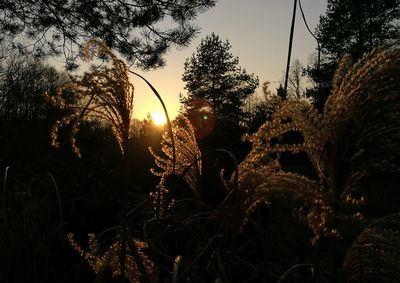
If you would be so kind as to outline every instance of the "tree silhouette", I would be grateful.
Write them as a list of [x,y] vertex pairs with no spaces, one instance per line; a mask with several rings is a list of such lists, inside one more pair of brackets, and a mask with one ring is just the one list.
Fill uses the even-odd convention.
[[372,49],[392,40],[400,39],[400,28],[399,24],[400,14],[400,0],[373,0],[361,1],[343,0],[337,1],[329,0],[326,15],[321,17],[316,30],[316,35],[319,40],[322,50],[322,59],[320,63],[316,62],[313,66],[309,66],[308,71],[309,75],[316,82],[316,87],[308,91],[308,95],[313,97],[318,108],[322,109],[331,90],[333,76],[339,61],[345,53],[350,53],[354,60],[357,60]]
[[[165,1],[125,0],[117,1],[113,0],[99,1],[88,0],[48,1],[44,0],[34,1],[23,0],[23,1],[4,0],[0,5],[0,41],[9,41],[13,46],[24,52],[31,52],[37,56],[56,55],[64,55],[67,60],[67,67],[71,68],[76,67],[75,60],[78,54],[78,47],[88,40],[95,38],[103,41],[111,48],[124,55],[129,62],[136,66],[147,68],[160,66],[164,64],[162,56],[172,44],[183,46],[189,43],[198,30],[191,22],[199,14],[216,4],[214,0],[171,0]],[[175,26],[158,25],[158,23],[169,20]]]
[[[222,41],[218,35],[213,33],[203,39],[197,49],[196,53],[186,60],[182,79],[185,83],[185,88],[188,94],[180,99],[183,106],[183,111],[188,115],[198,134],[199,130],[209,124],[212,119],[216,119],[217,126],[227,125],[238,126],[244,119],[245,115],[244,106],[246,98],[253,93],[259,82],[257,77],[253,74],[249,74],[239,66],[239,58],[233,56],[230,52],[231,45],[228,40]],[[195,120],[201,120],[201,124]]]
[[67,81],[68,79],[65,73],[60,73],[54,68],[30,56],[18,56],[16,53],[5,51],[4,56],[0,61],[0,118],[3,120],[35,121],[48,119],[50,115],[54,115],[56,109],[46,102],[43,96],[43,92],[55,93],[57,87]]
[[253,133],[263,124],[268,120],[277,109],[282,99],[278,94],[273,94],[270,88],[270,81],[265,81],[262,85],[262,97],[259,96],[258,93],[254,93],[247,98],[245,108],[247,114],[246,125],[246,133]]
[[294,59],[291,64],[289,71],[288,80],[288,87],[286,96],[289,97],[289,96],[298,99],[304,98],[305,85],[305,81],[304,68],[300,61],[298,59]]

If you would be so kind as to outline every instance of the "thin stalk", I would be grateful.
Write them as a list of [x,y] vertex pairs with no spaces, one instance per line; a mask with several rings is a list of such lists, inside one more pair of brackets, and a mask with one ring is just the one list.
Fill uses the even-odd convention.
[[59,213],[60,223],[61,224],[63,223],[62,208],[61,204],[61,200],[58,187],[56,182],[52,174],[48,172],[47,173],[50,177],[52,181],[53,182],[57,197]]
[[133,239],[132,235],[130,234],[129,234],[126,240],[127,240],[127,244],[131,252],[139,271],[141,275],[141,282],[146,283],[150,283],[150,278],[149,280],[148,274],[146,268],[143,263],[140,256],[136,246],[135,245],[132,239]]
[[4,178],[3,183],[3,191],[2,206],[2,210],[5,211],[6,199],[6,182],[8,174],[8,171],[10,167],[8,165],[5,170]]
[[280,278],[277,283],[281,283],[292,271],[298,268],[305,267],[309,267],[313,276],[314,272],[314,265],[312,264],[296,264],[289,268]]
[[129,144],[129,135],[126,131],[124,135],[123,146],[123,165],[124,173],[123,180],[124,178],[123,191],[123,199],[121,231],[120,239],[121,245],[120,256],[119,254],[120,259],[120,263],[121,277],[125,278],[126,267],[126,263],[127,245],[129,240],[127,222],[128,222],[129,192],[129,159],[130,155]]
[[302,7],[301,0],[299,0],[299,7],[302,15],[303,21],[307,29],[313,38],[316,40],[317,44],[318,55],[317,60],[317,70],[319,73],[320,66],[321,52],[321,48],[319,40],[316,36],[311,30],[308,24],[306,19],[305,14]]
[[186,267],[179,276],[179,279],[183,279],[186,274],[190,271],[191,267],[195,265],[200,258],[205,254],[205,252],[209,250],[216,239],[217,239],[221,236],[216,235],[215,236],[209,239],[208,238],[208,242],[202,250],[195,256],[193,260],[188,263]]
[[238,169],[238,165],[239,165],[238,161],[236,157],[231,151],[224,149],[216,149],[209,151],[204,154],[193,161],[185,168],[179,176],[183,178],[188,172],[198,161],[207,156],[215,152],[219,152],[227,154],[231,159],[234,165],[234,175],[233,184],[234,185],[230,184],[233,189],[233,191],[237,191],[238,185],[238,173],[239,175]]
[[139,74],[130,70],[128,70],[130,73],[137,76],[146,82],[147,85],[149,86],[160,102],[163,108],[163,110],[166,116],[167,122],[168,134],[170,137],[172,146],[173,168],[173,175],[175,172],[176,158],[176,154],[175,143],[172,130],[172,126],[171,121],[169,117],[167,109],[163,100],[158,92],[149,81]]

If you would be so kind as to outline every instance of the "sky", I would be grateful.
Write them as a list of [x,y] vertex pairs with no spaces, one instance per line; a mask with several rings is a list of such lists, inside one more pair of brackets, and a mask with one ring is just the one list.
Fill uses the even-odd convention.
[[[196,23],[201,29],[197,36],[188,47],[178,49],[173,47],[166,56],[166,66],[160,69],[145,72],[137,71],[142,75],[154,86],[163,98],[171,118],[175,117],[179,109],[179,93],[185,94],[184,85],[181,79],[185,60],[193,54],[203,38],[213,32],[219,35],[222,40],[228,39],[232,47],[230,51],[233,55],[239,57],[239,65],[249,73],[253,73],[259,77],[260,85],[267,80],[272,82],[272,88],[276,88],[283,79],[286,66],[290,28],[294,0],[217,0],[217,5],[197,17]],[[307,64],[311,55],[316,51],[316,42],[306,29],[298,6],[297,5],[296,23],[293,41],[292,54],[292,59],[299,59],[301,63]],[[156,97],[146,85],[138,78],[131,78],[135,87],[134,110],[133,117],[141,120],[146,117],[147,113],[162,112],[162,108]],[[325,13],[327,0],[301,0],[302,5],[308,24],[313,32],[319,20],[320,15]],[[261,89],[259,88],[255,91],[261,93]]]

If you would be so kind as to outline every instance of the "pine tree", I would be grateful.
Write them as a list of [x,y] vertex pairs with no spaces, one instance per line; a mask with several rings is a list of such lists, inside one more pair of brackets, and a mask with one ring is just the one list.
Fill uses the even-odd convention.
[[[181,98],[184,113],[189,116],[196,129],[197,124],[194,117],[201,112],[203,119],[209,120],[210,113],[214,113],[217,125],[228,124],[238,126],[244,120],[245,116],[244,104],[247,97],[252,94],[259,83],[258,77],[253,74],[249,74],[239,66],[239,58],[233,56],[230,52],[231,45],[228,40],[222,41],[218,35],[213,33],[203,39],[194,54],[186,60],[184,67],[184,73],[182,79],[185,83],[185,88],[187,91],[187,95]],[[204,111],[209,111],[208,115],[204,115]]]
[[316,87],[308,91],[308,95],[313,97],[318,108],[322,110],[326,100],[331,91],[332,85],[332,78],[340,60],[347,52],[355,61],[373,49],[391,41],[400,39],[400,28],[399,24],[400,14],[400,0],[368,0],[364,1],[346,0],[328,0],[328,3],[326,15],[320,17],[320,21],[316,29],[316,35],[320,43],[322,54],[322,59],[320,64],[316,63],[308,68],[308,73],[316,84]]
[[[198,14],[205,11],[216,3],[212,0],[174,0],[160,1],[138,0],[110,0],[104,1],[82,0],[55,0],[51,1],[43,0],[32,1],[26,0],[19,1],[9,0],[2,0],[0,4],[0,42],[8,42],[14,47],[23,52],[28,52],[40,57],[54,55],[58,56],[64,55],[68,68],[76,67],[75,61],[83,44],[90,39],[94,39],[102,41],[109,47],[119,52],[133,65],[144,68],[157,67],[165,64],[162,57],[171,45],[186,46],[195,35],[199,28],[192,23]],[[159,25],[160,21],[167,24]]]

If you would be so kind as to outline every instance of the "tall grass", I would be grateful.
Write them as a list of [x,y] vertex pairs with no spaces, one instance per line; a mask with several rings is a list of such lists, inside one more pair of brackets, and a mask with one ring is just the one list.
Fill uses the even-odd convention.
[[[61,250],[63,246],[63,231],[62,206],[57,186],[52,178],[44,178],[38,181],[40,187],[49,189],[53,191],[45,194],[36,190],[39,188],[33,188],[27,184],[23,184],[16,180],[13,176],[12,168],[7,167],[5,171],[3,192],[2,207],[0,218],[0,245],[2,253],[0,260],[0,282],[53,282],[59,276],[57,268],[53,261],[59,258]],[[55,217],[51,212],[55,207],[61,213]]]
[[[165,197],[156,203],[169,209],[161,219],[176,229],[194,221],[198,226],[192,230],[210,240],[206,243],[196,237],[193,241],[200,244],[200,250],[194,249],[200,257],[206,254],[209,262],[205,265],[215,264],[218,268],[202,270],[215,278],[232,279],[235,264],[249,265],[254,272],[257,267],[244,259],[240,253],[234,253],[242,247],[235,235],[243,235],[251,221],[251,217],[265,202],[269,203],[268,213],[285,208],[279,194],[291,199],[285,203],[293,211],[279,220],[288,221],[293,217],[306,222],[311,234],[309,240],[317,254],[322,252],[324,259],[313,263],[294,263],[294,267],[314,266],[320,276],[325,272],[332,282],[341,278],[339,271],[343,258],[343,244],[357,233],[357,228],[369,220],[362,215],[369,203],[374,201],[363,187],[365,180],[382,172],[399,174],[398,166],[400,129],[399,125],[400,51],[398,43],[375,50],[354,64],[348,56],[344,57],[335,75],[333,91],[325,106],[324,111],[320,114],[309,102],[290,99],[283,101],[270,120],[260,127],[258,131],[247,138],[252,144],[252,149],[243,162],[239,165],[238,188],[236,193],[226,192],[226,201],[216,208],[210,208],[183,219],[175,214],[175,210],[182,214],[182,205],[185,199],[175,203]],[[287,153],[295,155],[303,152],[309,157],[312,174],[307,177],[295,172],[288,171],[282,164],[282,157]],[[176,182],[167,186],[165,179],[169,174],[171,144],[166,141],[163,150],[167,159],[155,155],[158,165],[162,169],[160,185],[166,195]],[[177,149],[177,155],[187,156],[186,160],[177,159],[177,168],[188,166],[196,161],[197,146],[191,138],[183,138],[185,147]],[[184,175],[180,186],[194,192],[192,201],[198,201],[204,190],[213,188],[202,187],[200,182],[194,182]],[[194,171],[197,180],[202,178],[202,172]],[[220,235],[223,240],[217,246],[213,245]],[[199,231],[208,227],[208,236]],[[275,274],[276,281],[286,274]],[[193,235],[185,229],[178,233]],[[179,254],[170,254],[170,262]],[[193,269],[189,256],[188,268]],[[286,228],[286,233],[294,232],[290,228]],[[312,260],[311,253],[305,259]],[[164,238],[173,237],[167,233]],[[270,226],[268,232],[274,233]]]
[[[76,137],[81,123],[85,120],[96,120],[110,126],[120,149],[124,166],[124,185],[123,194],[119,197],[122,199],[121,220],[119,232],[113,243],[109,245],[106,253],[101,253],[91,246],[91,252],[83,252],[70,235],[71,245],[83,256],[92,263],[92,267],[97,274],[105,268],[111,268],[113,276],[127,277],[131,282],[137,282],[139,279],[144,282],[150,282],[151,261],[146,259],[138,245],[138,241],[134,241],[128,226],[128,218],[129,206],[136,201],[131,199],[129,192],[131,188],[129,164],[130,156],[129,147],[131,139],[131,126],[134,92],[134,87],[128,78],[130,73],[140,77],[146,82],[160,101],[164,109],[167,118],[170,140],[173,146],[172,157],[175,160],[175,147],[171,124],[165,104],[156,89],[143,77],[135,72],[131,71],[124,61],[120,59],[104,44],[96,40],[89,40],[83,51],[84,58],[92,63],[91,70],[82,76],[73,77],[70,81],[59,88],[55,96],[46,95],[47,99],[58,106],[67,108],[71,113],[56,122],[51,131],[51,139],[54,146],[59,146],[59,132],[61,128],[70,125],[70,143],[73,150],[80,157],[81,153],[76,141]],[[72,92],[74,99],[67,100],[64,92]],[[91,235],[91,243],[95,243],[95,238]],[[175,161],[171,164],[174,172]]]
[[[399,99],[400,48],[397,44],[373,51],[354,64],[348,56],[343,59],[335,75],[333,91],[321,114],[307,101],[288,99],[280,104],[272,118],[246,139],[252,143],[251,151],[242,162],[234,165],[235,169],[231,178],[227,178],[223,171],[216,173],[214,183],[206,179],[204,160],[213,156],[200,152],[190,121],[180,116],[173,124],[169,121],[168,131],[162,138],[162,154],[152,152],[157,166],[153,171],[161,180],[153,193],[154,216],[147,215],[141,231],[133,228],[132,221],[141,210],[134,208],[130,215],[128,197],[124,206],[121,222],[117,229],[113,229],[114,236],[101,243],[102,236],[90,235],[89,249],[82,249],[70,235],[71,246],[88,261],[100,279],[107,270],[111,277],[121,277],[133,282],[179,281],[212,282],[216,281],[229,282],[239,281],[256,282],[323,280],[339,282],[345,247],[344,240],[349,241],[368,218],[363,215],[371,199],[362,186],[370,176],[377,176],[379,172],[400,173],[398,169],[400,132]],[[128,144],[130,140],[129,126],[133,100],[133,88],[128,79],[129,68],[104,45],[91,41],[87,50],[111,63],[71,81],[71,90],[76,92],[79,101],[74,114],[56,123],[53,134],[63,125],[72,123],[72,146],[79,155],[74,138],[81,119],[102,119],[111,126],[124,158],[129,159]],[[288,154],[295,156],[301,153],[308,155],[310,175],[305,176],[287,169],[284,158]],[[211,206],[205,198],[208,190],[219,190],[223,196]],[[128,171],[126,171],[125,194],[130,189]],[[62,100],[62,90],[52,99],[58,103]],[[163,101],[155,88],[146,80],[158,98]],[[217,150],[218,154],[230,153],[224,150]]]

